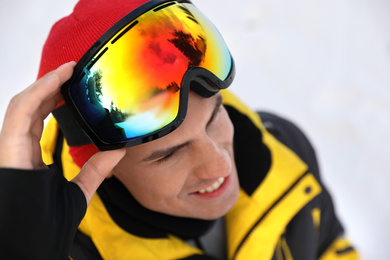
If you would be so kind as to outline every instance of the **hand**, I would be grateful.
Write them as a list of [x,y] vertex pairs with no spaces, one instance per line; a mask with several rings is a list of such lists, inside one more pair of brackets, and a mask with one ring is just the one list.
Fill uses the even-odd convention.
[[[47,167],[43,162],[41,153],[40,140],[42,133],[44,124],[44,120],[62,99],[60,88],[63,83],[71,77],[76,62],[71,62],[63,65],[41,78],[26,89],[17,95],[11,100],[5,115],[0,137],[0,167],[5,168],[32,169],[42,169]],[[125,149],[105,152],[99,152],[87,162],[77,177],[72,180],[80,187],[86,197],[88,204],[96,190],[101,183],[110,173],[115,166],[125,154]]]

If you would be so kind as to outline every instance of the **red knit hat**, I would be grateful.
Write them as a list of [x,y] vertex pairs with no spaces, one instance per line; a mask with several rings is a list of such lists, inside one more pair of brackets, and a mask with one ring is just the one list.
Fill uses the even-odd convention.
[[[65,17],[54,24],[43,48],[38,76],[39,78],[63,64],[72,61],[79,61],[83,55],[93,44],[101,36],[112,26],[123,17],[130,12],[149,0],[80,0],[75,7],[73,11],[69,16]],[[81,167],[98,149],[92,144],[70,148],[70,154],[77,165]]]

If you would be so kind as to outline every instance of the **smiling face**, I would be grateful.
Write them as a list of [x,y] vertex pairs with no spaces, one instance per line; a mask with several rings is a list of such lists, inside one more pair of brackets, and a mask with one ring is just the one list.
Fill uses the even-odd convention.
[[149,143],[127,148],[127,152],[125,156],[113,171],[113,175],[117,177],[143,206],[151,210],[175,216],[205,219],[216,219],[226,214],[237,201],[239,189],[238,180],[233,151],[233,126],[227,113],[221,103],[222,97],[218,94],[210,98],[203,98],[193,93],[190,93],[187,116],[180,127],[168,135]]

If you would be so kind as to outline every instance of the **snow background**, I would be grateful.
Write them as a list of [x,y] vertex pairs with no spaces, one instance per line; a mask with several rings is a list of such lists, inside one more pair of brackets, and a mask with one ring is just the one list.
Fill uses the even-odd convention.
[[[334,198],[336,208],[350,238],[359,250],[363,259],[390,259],[388,255],[390,220],[389,186],[390,182],[388,151],[390,122],[390,2],[385,0],[293,0],[287,1],[273,0],[194,0],[195,4],[216,24],[227,42],[236,62],[237,74],[232,91],[253,108],[275,112],[290,119],[303,129],[316,148],[323,179]],[[33,82],[37,74],[41,49],[52,24],[60,18],[70,13],[77,0],[56,1],[52,0],[22,0],[10,1],[0,0],[0,117],[1,121],[10,98]]]

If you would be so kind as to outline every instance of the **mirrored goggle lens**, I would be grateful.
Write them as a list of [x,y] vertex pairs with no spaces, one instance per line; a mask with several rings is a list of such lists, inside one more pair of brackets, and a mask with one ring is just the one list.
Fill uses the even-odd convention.
[[222,38],[211,22],[190,3],[169,2],[145,13],[130,23],[113,37],[91,60],[84,68],[83,73],[71,88],[70,93],[75,104],[85,121],[103,142],[116,142],[148,135],[160,130],[174,121],[179,112],[180,98],[183,94],[182,85],[182,79],[187,70],[192,67],[201,67],[210,71],[223,81],[228,77],[232,66],[231,56]]

